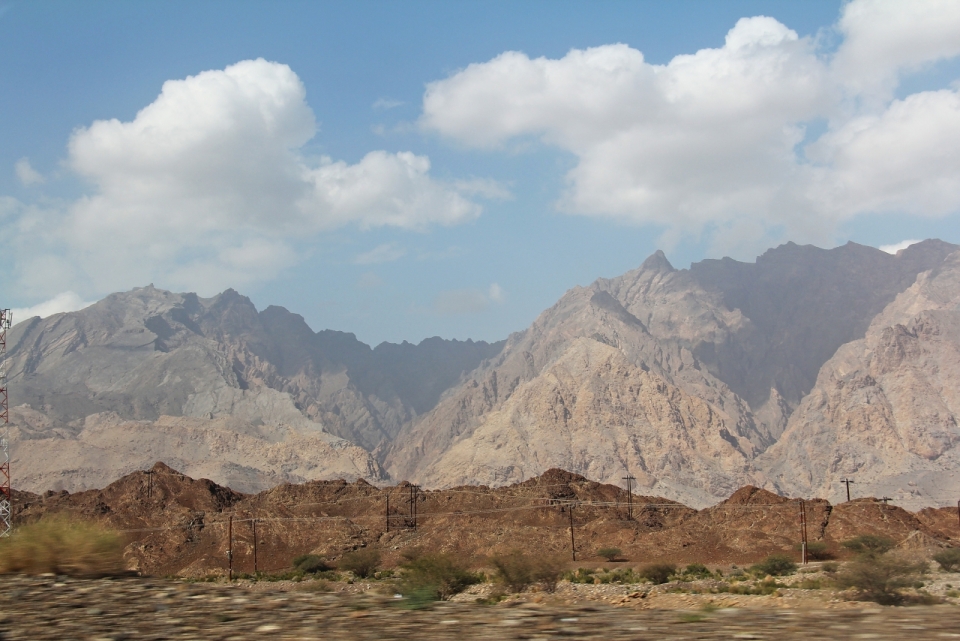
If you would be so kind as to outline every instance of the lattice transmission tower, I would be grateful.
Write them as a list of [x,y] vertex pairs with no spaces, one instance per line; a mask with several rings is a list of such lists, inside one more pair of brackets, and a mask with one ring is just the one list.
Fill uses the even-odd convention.
[[9,536],[13,526],[12,497],[10,466],[9,439],[9,408],[6,375],[6,342],[7,330],[11,327],[12,321],[11,309],[0,309],[0,537]]

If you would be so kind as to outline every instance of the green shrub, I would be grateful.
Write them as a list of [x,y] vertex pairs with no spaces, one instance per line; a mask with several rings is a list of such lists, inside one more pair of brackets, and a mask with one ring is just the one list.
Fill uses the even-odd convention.
[[835,562],[827,562],[822,564],[821,568],[823,572],[830,574],[836,573],[839,569],[839,565]]
[[614,547],[604,547],[597,550],[597,555],[601,557],[606,559],[608,562],[612,562],[620,558],[622,553],[621,549]]
[[318,555],[312,554],[306,554],[297,556],[293,559],[292,564],[296,571],[294,572],[315,574],[315,573],[329,571],[333,568],[326,560]]
[[871,601],[885,605],[896,605],[905,600],[900,590],[915,584],[918,576],[926,570],[926,563],[913,563],[884,556],[872,557],[865,556],[848,564],[837,578],[837,586],[846,589],[855,589],[861,599]]
[[362,548],[357,550],[343,555],[338,565],[339,569],[352,572],[358,578],[365,579],[373,575],[380,566],[381,556],[378,550],[371,548]]
[[471,572],[455,557],[445,554],[423,554],[402,566],[404,571],[400,587],[403,594],[415,599],[446,600],[467,588],[468,586],[482,581],[483,577]]
[[658,564],[651,564],[644,567],[639,571],[640,576],[651,583],[658,584],[662,584],[668,582],[672,576],[676,573],[676,567],[671,564],[660,563]]
[[771,555],[762,561],[750,567],[749,571],[755,575],[768,576],[782,576],[792,574],[796,569],[796,565],[791,558],[784,555]]
[[960,569],[960,548],[949,548],[939,552],[933,556],[933,560],[937,562],[942,567],[944,571],[951,572]]
[[[833,555],[826,543],[817,541],[807,543],[807,558],[811,561],[822,561],[832,559]],[[796,551],[802,553],[802,544],[798,544],[794,547]]]
[[589,584],[595,583],[595,570],[587,568],[579,568],[574,572],[568,572],[564,577],[572,583]]
[[876,535],[861,535],[843,542],[842,546],[854,552],[860,556],[871,558],[875,558],[886,553],[895,547],[894,541],[887,537]]
[[491,559],[491,563],[495,568],[497,580],[515,593],[521,592],[532,584],[537,583],[547,592],[554,592],[562,573],[564,562],[558,557],[533,557],[518,550],[514,550],[506,554],[496,556]]
[[712,578],[713,574],[705,565],[698,563],[694,563],[686,566],[681,573],[684,579],[691,580]]
[[34,574],[49,573],[84,576],[104,576],[118,573],[123,570],[123,546],[119,535],[96,523],[69,519],[64,517],[50,517],[18,528],[8,537],[0,539],[0,573],[17,573]]

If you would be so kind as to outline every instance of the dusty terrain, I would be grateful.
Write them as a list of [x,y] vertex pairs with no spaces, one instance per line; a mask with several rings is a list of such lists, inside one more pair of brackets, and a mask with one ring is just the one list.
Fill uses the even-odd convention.
[[608,639],[859,639],[952,638],[960,637],[960,607],[950,604],[893,608],[832,600],[829,596],[794,598],[787,596],[720,598],[711,595],[655,594],[639,599],[636,587],[622,587],[623,596],[605,596],[601,586],[576,586],[576,593],[552,595],[529,594],[490,606],[462,600],[411,611],[402,599],[375,591],[327,593],[307,584],[295,586],[193,583],[156,579],[85,580],[46,576],[42,577],[7,577],[0,586],[0,637],[11,640],[72,639],[110,640],[211,639],[540,639],[563,638]]
[[[101,490],[15,495],[16,518],[22,523],[61,512],[102,522],[127,536],[125,556],[129,569],[152,575],[206,576],[226,573],[231,518],[234,572],[254,572],[254,541],[258,571],[287,570],[295,556],[312,552],[336,562],[345,552],[368,547],[380,550],[386,567],[394,566],[406,551],[416,548],[449,553],[478,564],[491,555],[517,549],[572,558],[570,534],[571,510],[578,562],[596,562],[599,547],[620,547],[624,558],[636,564],[658,561],[677,563],[751,564],[773,553],[795,555],[800,539],[799,502],[753,487],[744,487],[721,503],[699,511],[663,498],[633,495],[632,519],[626,493],[616,486],[597,483],[558,469],[521,483],[498,488],[472,486],[433,491],[417,491],[408,484],[379,488],[364,482],[318,481],[297,485],[286,484],[254,495],[239,493],[205,479],[194,480],[158,462],[150,472],[131,473]],[[914,513],[869,497],[835,505],[823,500],[805,501],[808,541],[824,543],[840,560],[846,556],[839,543],[862,533],[888,536],[903,549],[930,552],[960,543],[956,508],[927,509]],[[409,497],[416,496],[417,528],[413,528]],[[389,532],[386,517],[389,500]]]

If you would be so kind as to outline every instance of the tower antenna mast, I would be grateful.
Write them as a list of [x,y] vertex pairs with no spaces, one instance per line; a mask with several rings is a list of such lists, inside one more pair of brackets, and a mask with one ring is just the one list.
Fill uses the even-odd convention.
[[7,330],[11,327],[12,321],[11,309],[0,309],[0,537],[10,536],[13,524],[11,477],[10,472],[9,435],[9,408],[6,375],[6,344]]

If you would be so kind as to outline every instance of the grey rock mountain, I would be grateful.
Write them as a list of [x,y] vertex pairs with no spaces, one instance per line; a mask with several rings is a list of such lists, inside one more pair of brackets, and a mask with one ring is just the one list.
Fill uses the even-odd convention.
[[[312,332],[301,317],[276,306],[258,312],[249,299],[229,290],[211,299],[159,290],[151,286],[113,295],[82,311],[18,323],[8,335],[8,370],[19,442],[32,441],[13,451],[23,489],[47,488],[50,477],[63,488],[90,487],[91,475],[109,478],[161,457],[149,453],[152,447],[170,450],[186,468],[200,475],[226,464],[230,470],[211,473],[218,479],[232,478],[236,489],[258,489],[277,482],[336,476],[382,480],[386,475],[369,451],[395,435],[402,425],[435,405],[440,395],[485,358],[497,354],[502,345],[429,339],[418,345],[381,345],[372,349],[349,334],[331,331]],[[216,441],[203,447],[192,443],[195,439]]]
[[617,482],[628,473],[636,477],[643,491],[697,505],[710,504],[748,483],[787,493],[835,495],[837,475],[858,474],[866,488],[914,500],[933,499],[960,458],[956,390],[960,388],[960,253],[955,245],[929,239],[893,255],[852,243],[829,250],[789,244],[768,251],[752,263],[710,259],[678,271],[658,251],[633,272],[572,289],[525,330],[495,344],[428,339],[418,344],[368,346],[347,333],[311,330],[301,317],[275,306],[261,311],[232,289],[210,299],[143,288],[110,296],[84,311],[21,322],[9,333],[10,375],[17,438],[31,446],[14,451],[22,489],[91,487],[160,459],[184,471],[249,491],[281,482],[330,477],[409,480],[431,488],[476,483],[496,485],[523,480],[557,466],[602,482]]
[[402,430],[384,462],[391,474],[431,485],[511,482],[557,466],[611,483],[629,472],[638,478],[644,491],[698,505],[710,503],[743,484],[773,485],[757,458],[781,438],[795,409],[814,387],[820,369],[843,344],[863,338],[871,321],[922,275],[939,267],[958,247],[938,241],[924,241],[894,256],[852,243],[830,250],[787,244],[764,254],[754,264],[727,260],[697,262],[688,270],[675,270],[659,251],[635,271],[570,291],[527,330],[510,337],[501,355],[480,368],[432,411]]
[[960,323],[960,252],[954,253],[934,269],[923,273],[873,320],[863,338],[845,344],[822,366],[815,386],[792,415],[783,437],[758,460],[777,490],[799,494],[840,497],[842,488],[837,479],[850,476],[879,496],[889,496],[912,507],[931,500],[954,502],[960,491]]

